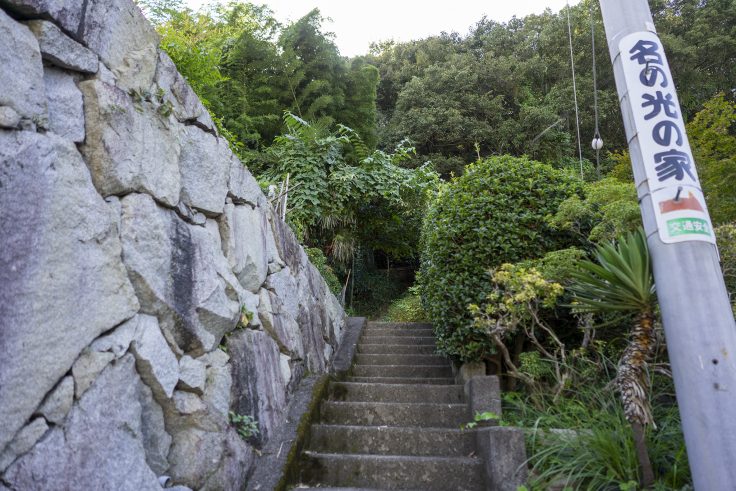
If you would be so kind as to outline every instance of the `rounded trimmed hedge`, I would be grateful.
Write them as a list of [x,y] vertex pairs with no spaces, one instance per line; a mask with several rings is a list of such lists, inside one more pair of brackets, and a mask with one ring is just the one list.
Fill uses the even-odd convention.
[[546,252],[570,246],[572,238],[554,231],[546,225],[545,216],[555,213],[560,203],[570,196],[581,192],[581,182],[563,171],[526,158],[501,156],[490,158],[468,165],[464,174],[445,184],[431,205],[423,223],[421,267],[418,279],[423,305],[433,324],[440,352],[463,361],[477,361],[493,354],[492,343],[484,334],[473,329],[468,307],[472,303],[480,304],[490,291],[489,270],[500,265],[543,256]]

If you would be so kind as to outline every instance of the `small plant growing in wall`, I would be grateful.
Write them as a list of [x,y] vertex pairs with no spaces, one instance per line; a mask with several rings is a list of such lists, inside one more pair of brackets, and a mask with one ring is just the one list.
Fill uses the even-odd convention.
[[500,420],[500,416],[494,412],[486,411],[484,412],[476,412],[474,416],[474,420],[463,425],[462,424],[462,429],[472,429],[478,426],[487,426],[491,422],[497,422]]
[[241,314],[238,323],[236,327],[238,329],[245,329],[254,318],[255,314],[248,309],[244,304],[241,308]]
[[147,89],[140,88],[138,89],[130,89],[129,94],[133,100],[135,109],[139,112],[143,112],[142,103],[149,103],[155,106],[158,113],[164,118],[168,118],[168,116],[172,114],[174,108],[170,101],[165,99],[165,92],[161,87],[154,93]]
[[240,436],[244,439],[248,439],[259,434],[258,422],[250,415],[243,415],[230,411],[229,414],[230,423],[237,431]]

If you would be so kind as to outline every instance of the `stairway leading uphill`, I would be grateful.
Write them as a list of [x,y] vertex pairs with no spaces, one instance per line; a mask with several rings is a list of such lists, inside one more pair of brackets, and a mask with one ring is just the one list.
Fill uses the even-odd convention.
[[320,422],[312,425],[310,442],[304,454],[305,462],[302,480],[306,485],[323,489],[480,490],[484,488],[482,463],[474,456],[475,441],[473,432],[460,430],[468,415],[462,385],[456,385],[449,361],[434,354],[435,342],[430,324],[371,323],[365,327],[358,344],[351,375],[345,381],[331,382],[327,399],[322,403]]

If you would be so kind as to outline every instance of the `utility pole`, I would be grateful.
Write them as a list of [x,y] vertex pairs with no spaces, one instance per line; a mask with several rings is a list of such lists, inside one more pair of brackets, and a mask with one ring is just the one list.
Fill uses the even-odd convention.
[[652,258],[654,273],[686,445],[695,488],[699,491],[736,490],[736,327],[721,270],[714,236],[697,175],[671,73],[646,0],[600,0],[601,9],[617,86],[644,226]]

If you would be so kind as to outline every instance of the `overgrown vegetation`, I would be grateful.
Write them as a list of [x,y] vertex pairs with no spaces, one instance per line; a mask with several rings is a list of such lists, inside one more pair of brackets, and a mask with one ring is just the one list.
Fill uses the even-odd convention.
[[412,287],[400,297],[390,304],[382,320],[389,322],[428,322],[428,316],[421,303],[421,299],[417,287]]
[[[368,54],[349,60],[341,56],[318,9],[285,26],[265,6],[233,1],[192,12],[179,0],[139,0],[162,36],[162,46],[210,111],[221,133],[265,187],[289,184],[286,218],[334,294],[344,293],[348,311],[395,321],[433,321],[441,351],[459,361],[484,360],[504,381],[507,423],[528,427],[533,489],[564,486],[574,489],[632,489],[653,480],[655,489],[681,489],[689,485],[689,476],[656,308],[621,289],[621,271],[644,265],[643,257],[623,252],[641,239],[623,238],[640,228],[641,221],[603,28],[595,1],[585,0],[570,9],[582,136],[587,140],[594,131],[590,15],[595,26],[600,129],[606,145],[597,174],[592,151],[583,143],[583,161],[578,160],[566,12],[546,12],[501,23],[482,18],[464,36],[449,32],[417,41],[376,43]],[[736,3],[728,0],[653,0],[650,5],[673,70],[696,161],[716,230],[729,292],[736,292],[736,107],[732,88],[736,73]],[[391,274],[395,266],[420,266],[417,290]],[[245,438],[257,431],[246,416],[230,415]],[[640,294],[652,292],[643,282],[635,282]],[[250,312],[244,311],[240,326],[248,325]],[[642,459],[651,460],[651,476]]]
[[[615,366],[603,357],[595,364],[590,364],[585,368],[589,373],[581,379],[586,382],[570,387],[562,397],[553,402],[549,399],[532,404],[524,393],[516,392],[504,393],[504,419],[501,423],[525,428],[530,469],[529,489],[543,491],[555,485],[565,489],[602,490],[639,489],[640,475],[633,435],[621,404],[607,387],[599,382],[608,380]],[[654,490],[691,490],[687,458],[677,408],[673,403],[671,384],[665,377],[657,375],[653,381],[653,414],[658,423],[657,430],[649,429],[646,433],[646,443],[655,473]],[[606,350],[606,346],[599,343],[598,349]],[[598,384],[591,384],[590,380],[599,380]],[[591,354],[592,360],[598,355]]]

